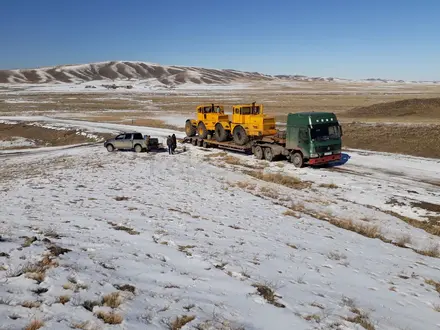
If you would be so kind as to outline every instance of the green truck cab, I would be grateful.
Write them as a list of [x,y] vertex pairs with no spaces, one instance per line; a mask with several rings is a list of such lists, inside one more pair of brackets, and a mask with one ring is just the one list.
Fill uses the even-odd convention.
[[280,155],[284,156],[296,167],[303,167],[305,164],[310,165],[321,165],[340,160],[341,159],[342,135],[342,129],[334,113],[324,112],[304,112],[300,113],[292,113],[288,114],[286,130],[278,132],[275,136],[267,137],[253,143],[252,152],[257,159],[264,159],[271,161],[276,157]]
[[310,165],[324,164],[341,159],[342,138],[342,129],[335,114],[327,112],[304,112],[300,113],[294,113],[288,114],[286,133],[286,148],[291,156],[291,162],[295,165],[303,165],[300,163],[306,163]]

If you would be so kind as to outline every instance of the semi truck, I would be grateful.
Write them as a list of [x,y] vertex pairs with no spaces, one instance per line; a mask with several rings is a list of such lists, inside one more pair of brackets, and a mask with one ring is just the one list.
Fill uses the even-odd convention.
[[187,136],[180,142],[187,143],[207,148],[213,147],[252,154],[258,159],[265,159],[270,162],[279,157],[284,157],[288,160],[296,167],[300,168],[306,165],[321,165],[337,161],[341,159],[342,138],[342,128],[335,114],[330,112],[303,112],[299,113],[290,113],[287,117],[286,129],[282,131],[278,130],[274,135],[268,136],[264,136],[259,139],[253,140],[244,145],[237,144],[233,141],[220,142],[211,136],[205,138],[198,136]]

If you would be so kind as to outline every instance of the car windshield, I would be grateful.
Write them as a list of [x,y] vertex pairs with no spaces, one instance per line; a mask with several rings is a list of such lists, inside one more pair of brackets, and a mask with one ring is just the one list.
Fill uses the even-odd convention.
[[340,133],[340,127],[337,125],[316,125],[310,130],[311,132],[311,138],[315,140],[321,140],[335,139],[340,138],[341,134]]

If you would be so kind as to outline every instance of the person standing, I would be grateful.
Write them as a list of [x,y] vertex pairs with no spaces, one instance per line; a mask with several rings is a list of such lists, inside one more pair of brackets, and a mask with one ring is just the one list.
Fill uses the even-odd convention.
[[172,134],[172,139],[173,145],[172,143],[172,148],[173,154],[174,152],[177,147],[177,140],[175,134]]
[[170,155],[173,154],[173,149],[172,151],[173,144],[173,140],[171,136],[168,136],[167,138],[167,142],[168,150]]

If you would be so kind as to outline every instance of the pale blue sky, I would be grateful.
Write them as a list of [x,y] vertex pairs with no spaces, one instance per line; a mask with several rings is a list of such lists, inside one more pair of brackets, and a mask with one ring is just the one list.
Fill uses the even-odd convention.
[[304,0],[300,1],[234,0],[213,1],[209,0],[165,0],[157,1],[125,0],[79,0],[71,1],[49,0],[15,0],[2,2],[0,14],[0,69],[46,66],[112,60],[135,60],[174,65],[186,65],[216,68],[228,68],[272,74],[297,74],[354,78],[378,77],[395,79],[440,80],[440,18],[440,1],[417,0]]

